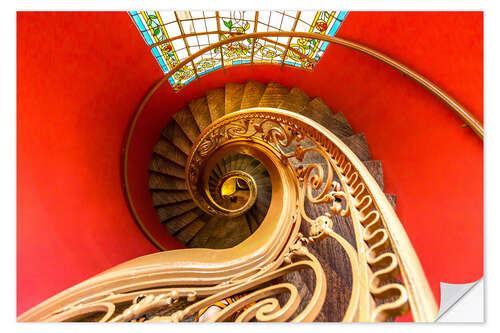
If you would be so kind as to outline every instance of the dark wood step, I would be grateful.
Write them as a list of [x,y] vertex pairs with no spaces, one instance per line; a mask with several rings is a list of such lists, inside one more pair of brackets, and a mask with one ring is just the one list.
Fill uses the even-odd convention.
[[299,113],[309,118],[323,126],[338,137],[345,137],[350,136],[355,134],[345,118],[341,113],[334,114],[331,110],[321,98],[317,97],[308,103],[304,109]]
[[396,209],[397,203],[397,199],[396,195],[392,194],[385,193],[386,196],[393,209]]
[[211,118],[208,105],[207,100],[205,96],[195,99],[190,101],[188,105],[189,108],[198,127],[201,133],[211,122]]
[[175,121],[171,121],[167,125],[162,132],[162,136],[170,142],[180,150],[187,155],[188,155],[192,147],[192,143]]
[[182,202],[170,204],[157,208],[158,215],[159,215],[161,220],[164,221],[171,219],[175,217],[183,214],[197,207],[193,200],[189,199],[189,200]]
[[187,161],[187,155],[184,153],[170,142],[164,139],[160,139],[157,143],[153,149],[154,153],[158,154],[164,158],[173,162],[182,167],[184,167]]
[[[174,235],[178,231],[189,224],[204,213],[197,207],[173,218],[167,221],[163,220],[162,221],[169,232]],[[161,220],[162,218],[160,215],[160,210],[158,213]]]
[[154,154],[149,167],[150,170],[167,175],[174,176],[185,180],[185,172],[184,168],[175,163],[161,157],[161,156]]
[[258,106],[261,98],[266,88],[266,85],[260,82],[254,81],[248,81],[245,85],[242,98],[241,105],[241,109],[252,108]]
[[[327,296],[320,313],[314,321],[321,322],[337,322],[341,321],[347,309],[350,300],[352,281],[343,279],[341,275],[335,270],[339,266],[341,261],[344,270],[348,271],[348,275],[352,275],[349,264],[349,260],[345,254],[338,258],[340,247],[336,241],[332,239],[326,239],[309,245],[310,251],[319,261],[325,273],[327,282]],[[314,281],[313,274],[309,272],[304,280],[311,291],[314,286]],[[337,257],[331,257],[331,255],[337,255]]]
[[188,108],[183,108],[174,114],[172,117],[192,143],[194,143],[199,135],[200,131],[193,116]]
[[[305,279],[310,279],[315,280],[313,274],[309,274],[308,269],[304,269],[291,272],[283,276],[276,281],[276,283],[289,283],[296,287],[300,298],[300,302],[296,311],[295,314],[301,313],[310,302],[312,295],[310,288],[306,283]],[[281,294],[276,296],[281,304],[285,304],[289,295]],[[328,296],[328,290],[327,292],[327,298]]]
[[321,118],[322,118],[323,114],[330,114],[334,115],[332,111],[320,97],[316,97],[311,100],[311,102],[310,100],[306,106],[300,113],[309,118],[317,122],[320,122]]
[[162,190],[160,191],[156,191],[152,192],[152,198],[154,207],[155,206],[164,205],[179,202],[191,199],[191,197],[188,191],[182,190],[175,191],[171,190],[167,191]]
[[259,193],[258,197],[255,204],[254,205],[250,210],[254,217],[256,221],[260,224],[267,214],[270,202],[270,199],[271,195],[269,194]]
[[244,215],[246,215],[247,222],[248,222],[251,233],[255,232],[258,227],[259,227],[259,223],[257,222],[252,214],[248,214],[250,213],[248,212]]
[[243,90],[245,85],[241,83],[226,83],[225,88],[225,114],[228,114],[240,110],[241,103],[243,95]]
[[361,133],[340,139],[356,154],[356,156],[362,161],[366,161],[371,159],[371,156],[366,139],[363,133]]
[[354,134],[354,132],[351,127],[350,124],[344,114],[340,112],[339,112],[334,115],[335,119],[337,120],[346,127],[349,134],[344,135],[347,136]]
[[363,162],[365,166],[370,173],[374,178],[378,184],[381,189],[384,190],[384,186],[382,162],[377,160],[368,160],[370,161],[365,161]]
[[301,111],[305,109],[306,105],[311,101],[310,97],[304,92],[300,88],[295,87],[290,90],[289,94],[283,99],[283,101],[279,104],[278,108],[286,110],[293,111],[297,113],[301,113]]
[[175,177],[164,175],[159,173],[151,172],[149,179],[149,188],[155,190],[186,190],[186,185],[185,180]]
[[179,230],[175,236],[178,239],[185,245],[204,227],[206,223],[203,219],[203,217],[198,217],[197,219],[190,223],[186,226]]
[[235,165],[235,170],[242,170],[243,165],[247,162],[249,157],[245,155],[241,154],[239,154]]
[[245,239],[249,237],[251,233],[248,226],[245,215],[242,215],[237,217],[231,218],[219,218],[217,223],[210,236],[205,246],[209,248],[220,249],[226,248],[230,248],[240,243]]
[[251,175],[253,175],[253,171],[260,165],[261,165],[260,161],[256,160],[257,159],[253,159],[248,163],[250,164],[245,165],[245,167],[244,171],[250,174]]
[[212,122],[221,117],[225,115],[225,89],[223,88],[216,89],[210,90],[206,92],[207,103]]
[[219,178],[223,175],[220,168],[218,164],[216,164],[212,170],[210,174],[210,178],[211,177],[215,179],[217,179]]
[[289,89],[285,87],[280,84],[273,82],[269,82],[266,87],[258,106],[261,107],[270,107],[277,108],[284,99],[289,93]]
[[204,248],[208,240],[211,235],[213,230],[216,226],[218,220],[216,216],[210,216],[206,215],[207,217],[205,221],[206,223],[203,228],[201,228],[199,232],[192,238],[188,244],[189,247],[196,248]]

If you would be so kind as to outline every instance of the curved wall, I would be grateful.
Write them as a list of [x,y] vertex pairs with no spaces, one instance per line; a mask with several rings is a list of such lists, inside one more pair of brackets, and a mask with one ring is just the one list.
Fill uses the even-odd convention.
[[[126,13],[107,13],[63,14],[64,19],[46,14],[40,17],[23,13],[23,24],[18,23],[18,60],[23,65],[18,71],[18,314],[73,284],[127,259],[156,250],[139,232],[127,209],[120,186],[120,150],[127,123],[147,90],[162,74]],[[244,82],[249,79],[278,82],[288,87],[297,86],[312,96],[321,96],[334,111],[343,112],[356,131],[365,133],[374,159],[383,160],[386,192],[395,193],[398,198],[397,212],[413,243],[438,302],[440,281],[455,283],[472,281],[482,276],[482,224],[483,220],[482,173],[482,142],[469,128],[462,128],[460,119],[436,98],[408,78],[369,57],[338,46],[330,46],[313,73],[286,67],[280,71],[278,66],[239,66],[209,74],[175,94],[167,84],[161,88],[150,101],[138,123],[130,151],[129,180],[136,208],[144,222],[156,226],[167,249],[180,248],[180,244],[160,227],[147,189],[148,167],[152,150],[160,132],[174,112],[209,89],[220,87],[226,82]],[[482,120],[482,13],[357,13],[351,12],[337,35],[363,43],[394,57],[434,81]],[[66,37],[62,31],[73,17],[70,33],[84,41]],[[104,28],[109,24],[122,33],[109,36]],[[40,81],[55,91],[49,94],[38,89]],[[39,34],[40,26],[51,30],[50,34]],[[120,49],[119,58],[111,49]],[[34,42],[39,51],[29,48]],[[85,143],[85,150],[75,149]],[[93,46],[108,44],[104,49]],[[66,64],[55,69],[53,64]],[[57,263],[48,267],[43,263]]]
[[157,251],[143,235],[132,219],[123,195],[121,172],[121,152],[123,136],[137,104],[150,87],[162,74],[130,19],[123,13],[26,13],[18,13],[17,30],[18,37],[17,52],[17,238],[17,313],[20,314],[49,297],[121,262]]

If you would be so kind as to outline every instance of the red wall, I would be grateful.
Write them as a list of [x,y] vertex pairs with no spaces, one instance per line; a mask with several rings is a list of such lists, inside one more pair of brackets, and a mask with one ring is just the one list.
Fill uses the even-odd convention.
[[45,299],[79,282],[126,260],[156,251],[134,223],[123,196],[121,181],[121,148],[123,136],[137,104],[148,89],[162,74],[130,19],[124,13],[18,13],[17,86],[18,93],[17,116],[18,149],[17,166],[18,170],[17,217],[17,313],[22,313]]
[[[126,14],[81,14],[87,17],[72,23],[71,31],[82,39],[67,38],[61,42],[68,31],[62,28],[72,15],[54,20],[54,15],[32,16],[17,26],[21,36],[18,90],[20,94],[18,116],[19,219],[18,226],[18,311],[23,311],[47,297],[81,280],[130,257],[153,251],[138,232],[126,208],[119,185],[119,148],[126,124],[147,88],[159,75],[156,65]],[[483,204],[482,143],[469,128],[462,128],[460,119],[435,97],[398,72],[366,56],[338,46],[330,46],[314,72],[274,66],[240,66],[212,73],[175,94],[166,84],[152,99],[138,123],[130,151],[129,178],[134,201],[143,222],[157,227],[157,234],[168,248],[180,247],[159,225],[147,189],[147,169],[153,146],[171,114],[208,89],[221,86],[226,82],[243,82],[249,79],[279,82],[290,87],[297,86],[312,96],[321,96],[333,109],[344,113],[356,131],[365,133],[374,159],[383,160],[386,191],[398,195],[398,213],[420,258],[436,297],[439,302],[439,282],[470,282],[482,276],[482,238]],[[351,13],[337,35],[364,43],[390,55],[430,78],[482,119],[483,30],[481,13]],[[46,262],[64,261],[65,266],[37,264],[34,254],[43,255]],[[37,90],[44,79],[46,88],[60,88],[51,95]],[[85,233],[90,225],[98,242],[91,243]],[[121,33],[109,35],[104,26],[110,24]],[[80,107],[90,105],[100,111],[98,116]],[[85,142],[85,153],[74,148],[76,142]],[[65,196],[57,185],[64,174]],[[51,33],[39,34],[41,22]],[[38,119],[36,110],[43,109],[44,121]],[[68,111],[68,100],[61,101],[65,95],[71,96],[71,107]],[[98,94],[100,102],[86,102]],[[119,56],[110,50],[118,46],[121,51]],[[82,56],[76,59],[67,55],[74,52]],[[45,64],[65,64],[55,69]],[[132,63],[142,69],[131,72]],[[34,281],[34,269],[42,270]],[[90,199],[92,204],[79,202],[83,198]],[[102,255],[111,248],[115,255]],[[56,140],[62,130],[65,140]],[[56,146],[52,155],[44,151]],[[68,255],[68,243],[75,249]],[[36,237],[42,232],[47,240]],[[127,92],[116,96],[116,91]]]

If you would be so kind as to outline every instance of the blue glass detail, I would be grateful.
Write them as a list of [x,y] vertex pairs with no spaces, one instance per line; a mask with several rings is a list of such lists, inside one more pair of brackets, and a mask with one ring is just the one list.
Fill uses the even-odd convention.
[[167,68],[168,68],[164,60],[161,56],[156,47],[154,48],[152,48],[151,51],[160,65],[164,72],[167,72]]
[[[344,19],[347,15],[348,12],[346,11],[341,11],[338,16],[332,27],[328,33],[328,35],[333,37],[336,33],[338,30]],[[329,45],[329,42],[325,42],[325,41],[321,43],[320,49],[321,51],[325,51],[327,46]]]

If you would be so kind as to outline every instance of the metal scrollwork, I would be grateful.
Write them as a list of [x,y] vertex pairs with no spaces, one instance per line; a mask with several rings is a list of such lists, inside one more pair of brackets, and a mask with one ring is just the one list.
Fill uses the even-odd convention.
[[[265,252],[240,263],[241,269],[225,257],[220,259],[226,270],[192,262],[191,250],[199,256],[206,254],[203,249],[189,249],[185,256],[177,253],[184,261],[167,265],[159,260],[150,265],[131,264],[108,274],[73,288],[80,293],[72,298],[70,291],[35,309],[21,319],[27,320],[62,321],[96,314],[94,320],[115,322],[137,320],[171,322],[191,320],[201,309],[227,297],[241,295],[238,299],[212,317],[209,321],[313,321],[320,313],[326,297],[334,291],[327,291],[325,273],[319,261],[310,251],[311,244],[331,238],[340,245],[350,263],[352,280],[350,297],[342,321],[380,321],[412,311],[415,320],[433,320],[436,309],[425,278],[397,217],[378,186],[355,155],[335,136],[306,118],[286,111],[267,108],[258,108],[232,113],[221,118],[205,129],[196,142],[189,156],[186,171],[186,185],[194,201],[206,209],[215,209],[199,195],[201,171],[210,155],[219,148],[236,141],[249,143],[260,147],[273,156],[275,161],[281,161],[280,169],[291,193],[297,196],[290,205],[286,220],[264,220],[283,232],[264,245]],[[279,279],[301,270],[311,271],[315,281],[309,299],[301,299],[296,285]],[[335,215],[349,217],[355,234],[355,247],[339,234],[332,219]],[[306,199],[311,205],[328,204],[328,208],[317,217],[308,216],[305,207]],[[298,231],[303,223],[310,228],[306,237]],[[313,154],[321,158],[307,164],[306,159]],[[74,299],[66,306],[61,306],[64,299]],[[280,301],[280,295],[287,295],[286,301]],[[398,276],[402,278],[400,282],[390,280]],[[208,255],[217,258],[215,250]],[[242,251],[248,249],[241,244]]]

